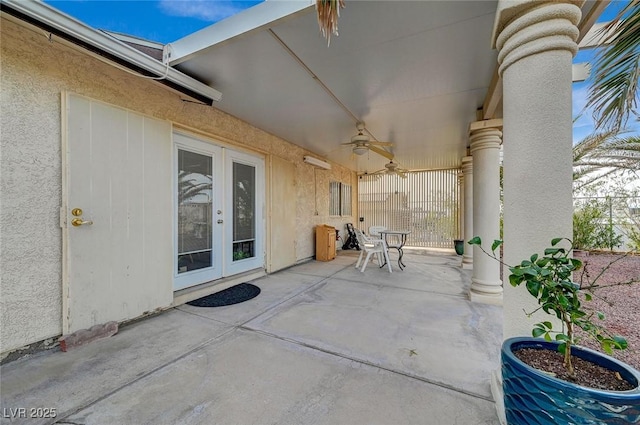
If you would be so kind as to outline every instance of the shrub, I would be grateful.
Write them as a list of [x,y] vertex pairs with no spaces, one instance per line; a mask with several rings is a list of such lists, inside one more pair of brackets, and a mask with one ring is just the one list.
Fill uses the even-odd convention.
[[622,235],[616,234],[612,224],[608,222],[606,212],[607,210],[606,205],[599,204],[595,199],[586,203],[574,211],[573,216],[573,247],[576,249],[589,250],[587,249],[607,248],[612,249],[622,244]]

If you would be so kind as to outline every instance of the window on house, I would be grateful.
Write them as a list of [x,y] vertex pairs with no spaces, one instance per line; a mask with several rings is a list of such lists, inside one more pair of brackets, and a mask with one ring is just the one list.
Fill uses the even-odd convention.
[[330,198],[329,213],[330,216],[352,216],[352,186],[338,182],[330,182],[329,194]]
[[330,182],[329,195],[330,196],[329,213],[330,216],[340,216],[340,182]]

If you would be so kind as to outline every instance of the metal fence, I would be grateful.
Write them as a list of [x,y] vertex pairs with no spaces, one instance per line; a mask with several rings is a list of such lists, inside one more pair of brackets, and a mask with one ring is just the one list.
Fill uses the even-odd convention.
[[448,169],[446,170],[420,171],[406,173],[404,177],[396,174],[364,175],[359,178],[358,194],[359,228],[366,232],[370,226],[383,226],[395,230],[411,230],[406,246],[444,248],[453,248],[453,241],[459,235],[459,190],[457,181],[458,169]]
[[[640,228],[640,197],[634,196],[594,196],[592,197],[575,197],[573,201],[574,207],[574,239],[581,236],[576,234],[577,230],[592,232],[591,243],[596,245],[585,248],[624,250],[639,250]],[[591,220],[590,227],[580,223]],[[588,228],[581,230],[583,226]]]
[[[407,172],[404,178],[396,174],[364,175],[359,178],[358,194],[359,228],[367,233],[370,226],[383,226],[395,230],[411,230],[406,246],[444,248],[453,248],[453,242],[459,235],[460,196],[457,178],[460,169]],[[595,197],[574,197],[574,214],[590,208],[600,212],[596,223],[600,229],[609,229],[609,236],[600,238],[596,246],[586,247],[592,248],[626,250],[640,250],[640,196],[599,196]]]

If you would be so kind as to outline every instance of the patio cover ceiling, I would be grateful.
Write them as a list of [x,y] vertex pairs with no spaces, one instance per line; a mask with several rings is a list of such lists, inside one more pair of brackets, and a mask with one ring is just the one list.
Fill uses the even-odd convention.
[[[498,1],[348,1],[339,18],[339,36],[332,36],[330,46],[319,33],[313,1],[268,1],[165,46],[165,54],[173,67],[223,92],[223,98],[215,107],[325,158],[360,172],[380,170],[388,160],[372,152],[359,156],[352,154],[350,147],[340,145],[356,134],[356,121],[364,121],[372,140],[392,142],[395,159],[404,169],[423,169],[458,167],[467,147],[469,123],[478,120],[477,111],[488,97],[493,97],[495,110],[482,118],[501,118],[500,90],[494,91],[491,84],[495,73],[497,53],[490,44]],[[595,2],[587,2],[582,8],[587,19]]]

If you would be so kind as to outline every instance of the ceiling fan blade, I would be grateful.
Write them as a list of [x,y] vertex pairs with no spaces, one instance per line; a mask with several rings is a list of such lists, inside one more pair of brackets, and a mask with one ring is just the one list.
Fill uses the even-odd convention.
[[390,160],[392,160],[394,157],[395,156],[391,153],[383,149],[379,148],[375,146],[369,146],[369,149],[374,152]]
[[393,143],[389,142],[370,141],[369,141],[368,143],[371,145],[382,146],[393,146]]

